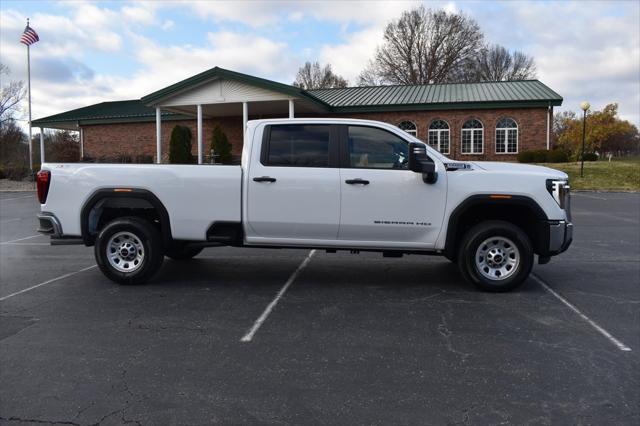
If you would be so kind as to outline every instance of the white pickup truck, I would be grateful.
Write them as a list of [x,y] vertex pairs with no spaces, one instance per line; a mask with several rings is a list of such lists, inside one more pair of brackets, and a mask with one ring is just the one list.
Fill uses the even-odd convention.
[[567,249],[572,239],[568,177],[563,172],[543,167],[492,162],[454,162],[403,131],[387,123],[348,119],[272,119],[248,121],[240,166],[205,165],[79,164],[44,164],[37,176],[38,197],[41,204],[40,232],[51,235],[52,244],[83,244],[95,247],[95,257],[102,272],[112,280],[125,285],[146,282],[159,270],[165,256],[177,260],[189,260],[205,247],[222,245],[267,248],[313,248],[326,250],[375,251],[392,258],[408,254],[442,255],[457,263],[464,278],[486,291],[508,291],[527,279],[537,253],[540,264]]

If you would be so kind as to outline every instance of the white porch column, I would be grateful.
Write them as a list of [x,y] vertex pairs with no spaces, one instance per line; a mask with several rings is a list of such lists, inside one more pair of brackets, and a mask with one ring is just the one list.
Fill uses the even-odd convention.
[[84,157],[84,137],[83,130],[80,126],[79,134],[80,132],[80,159],[82,160]]
[[289,99],[289,118],[294,118],[294,101],[293,99]]
[[244,145],[244,141],[246,130],[248,118],[248,105],[247,101],[242,103],[243,107],[243,143]]
[[161,154],[161,109],[158,107],[156,107],[156,145],[157,143],[156,152],[156,162],[157,164],[161,164],[161,159],[162,161]]
[[203,164],[203,140],[202,109],[202,105],[198,103],[197,108],[197,136],[198,164]]
[[41,167],[43,163],[44,165],[45,160],[44,141],[44,136],[43,129],[41,126],[40,131],[40,161]]

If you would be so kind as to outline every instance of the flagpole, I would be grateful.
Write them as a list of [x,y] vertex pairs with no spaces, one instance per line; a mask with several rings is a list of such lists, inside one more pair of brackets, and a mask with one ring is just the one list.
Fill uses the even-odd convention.
[[[32,153],[33,149],[32,144],[32,128],[31,123],[32,119],[31,108],[31,95],[30,72],[30,45],[27,45],[27,51],[28,73],[28,114],[29,136],[29,168],[33,173],[33,158]],[[27,27],[29,27],[29,20],[27,17]]]

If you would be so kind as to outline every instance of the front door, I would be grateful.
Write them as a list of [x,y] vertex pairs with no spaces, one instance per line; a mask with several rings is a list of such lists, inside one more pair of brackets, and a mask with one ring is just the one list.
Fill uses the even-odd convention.
[[276,124],[265,127],[259,160],[256,153],[249,169],[247,206],[248,242],[274,242],[283,243],[282,239],[290,240],[291,244],[301,245],[312,240],[333,240],[337,239],[340,210],[337,127],[326,124]]
[[421,174],[408,170],[408,142],[396,134],[382,128],[360,125],[350,125],[342,131],[341,161],[343,166],[340,170],[341,200],[341,216],[339,234],[339,239],[367,242],[375,247],[375,242],[392,243],[387,247],[428,248],[434,246],[442,225],[446,198],[446,178],[440,169],[440,179],[434,184],[427,184],[423,182]]

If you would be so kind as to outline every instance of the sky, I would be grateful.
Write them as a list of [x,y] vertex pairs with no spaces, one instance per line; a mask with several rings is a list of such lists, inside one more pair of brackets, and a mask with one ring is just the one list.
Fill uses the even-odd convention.
[[519,50],[535,58],[538,78],[565,98],[561,109],[578,111],[581,101],[588,100],[594,109],[602,109],[607,103],[618,102],[620,117],[640,125],[640,1],[626,1],[301,1],[280,2],[258,1],[25,1],[1,0],[0,5],[0,62],[10,67],[10,75],[1,77],[3,86],[10,80],[27,80],[26,47],[18,42],[28,17],[41,40],[31,46],[32,106],[33,119],[104,101],[135,99],[215,66],[291,84],[299,67],[306,61],[330,62],[334,71],[356,86],[358,76],[382,42],[385,25],[403,12],[419,5],[468,15],[478,22],[488,43],[498,43],[512,50]]

